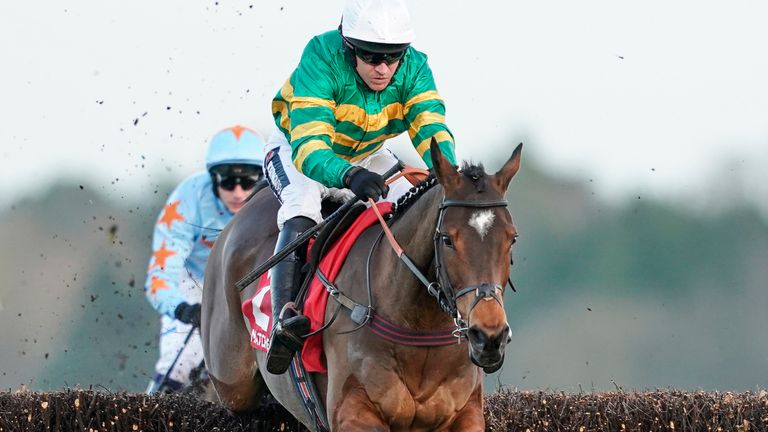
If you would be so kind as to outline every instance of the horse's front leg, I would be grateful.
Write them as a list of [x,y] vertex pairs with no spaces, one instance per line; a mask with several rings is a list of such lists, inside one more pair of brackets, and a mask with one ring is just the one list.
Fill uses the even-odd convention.
[[482,385],[478,385],[463,408],[456,414],[456,418],[450,429],[451,432],[485,432],[485,421],[483,409],[483,398]]
[[361,431],[375,431],[386,432],[390,431],[390,427],[384,422],[378,409],[370,399],[362,386],[354,380],[349,381],[345,385],[338,403],[332,414],[332,431],[354,432]]

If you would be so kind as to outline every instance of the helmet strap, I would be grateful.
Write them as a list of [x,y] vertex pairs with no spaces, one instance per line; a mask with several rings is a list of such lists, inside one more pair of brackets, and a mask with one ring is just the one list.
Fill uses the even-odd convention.
[[212,189],[214,196],[218,199],[220,199],[218,188],[218,184],[215,173],[209,171],[210,177],[211,175],[212,185]]
[[340,22],[338,29],[339,32],[342,37],[342,43],[343,49],[349,63],[352,67],[357,75],[356,67],[357,63],[357,59],[355,54],[354,47],[351,47],[344,39],[342,31],[342,25]]

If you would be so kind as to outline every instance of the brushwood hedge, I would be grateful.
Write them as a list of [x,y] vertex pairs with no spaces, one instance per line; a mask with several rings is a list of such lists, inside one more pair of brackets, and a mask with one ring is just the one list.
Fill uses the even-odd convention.
[[[736,393],[724,392],[688,392],[672,390],[657,390],[644,392],[616,392],[581,394],[516,391],[501,391],[487,396],[485,406],[488,431],[644,431],[768,431],[768,391]],[[273,401],[265,401],[257,412],[247,415],[235,415],[220,406],[189,395],[147,395],[74,389],[60,392],[0,392],[0,431],[108,431],[113,432],[134,431],[280,431],[285,432],[305,430],[283,409]]]

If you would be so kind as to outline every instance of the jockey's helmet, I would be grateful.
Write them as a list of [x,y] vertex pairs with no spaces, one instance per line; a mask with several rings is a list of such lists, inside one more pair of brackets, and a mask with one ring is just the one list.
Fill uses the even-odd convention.
[[214,135],[209,144],[208,152],[206,158],[206,168],[209,172],[220,171],[230,166],[242,166],[247,169],[248,165],[260,171],[264,160],[264,147],[265,143],[258,133],[249,128],[238,125],[234,125],[221,131]]
[[404,0],[348,0],[342,12],[341,32],[345,42],[355,48],[366,52],[382,54],[402,53],[415,40],[415,32],[412,26],[409,12]]

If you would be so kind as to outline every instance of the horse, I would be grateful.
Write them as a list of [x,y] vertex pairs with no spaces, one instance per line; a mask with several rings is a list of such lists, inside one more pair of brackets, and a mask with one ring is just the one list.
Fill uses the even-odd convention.
[[[460,171],[443,156],[434,139],[430,147],[436,185],[413,193],[407,208],[390,223],[394,242],[401,240],[406,261],[381,239],[383,228],[377,224],[362,232],[333,283],[347,296],[361,303],[372,300],[370,312],[412,335],[447,331],[455,337],[447,346],[414,346],[383,339],[366,326],[358,326],[346,312],[338,314],[322,335],[328,374],[312,374],[332,431],[484,431],[483,398],[483,376],[501,367],[511,334],[502,300],[511,269],[511,253],[517,234],[505,197],[508,186],[520,167],[522,143],[496,174],[487,174],[482,166],[465,164]],[[255,282],[240,292],[234,284],[272,254],[278,233],[275,222],[279,203],[270,190],[262,190],[231,220],[214,245],[207,267],[203,297],[201,333],[206,363],[220,402],[234,413],[253,411],[266,389],[309,429],[316,427],[296,394],[288,373],[274,376],[259,366],[265,364],[265,353],[251,348],[248,327],[240,305],[255,294]],[[335,302],[329,298],[326,319],[336,310]]]

